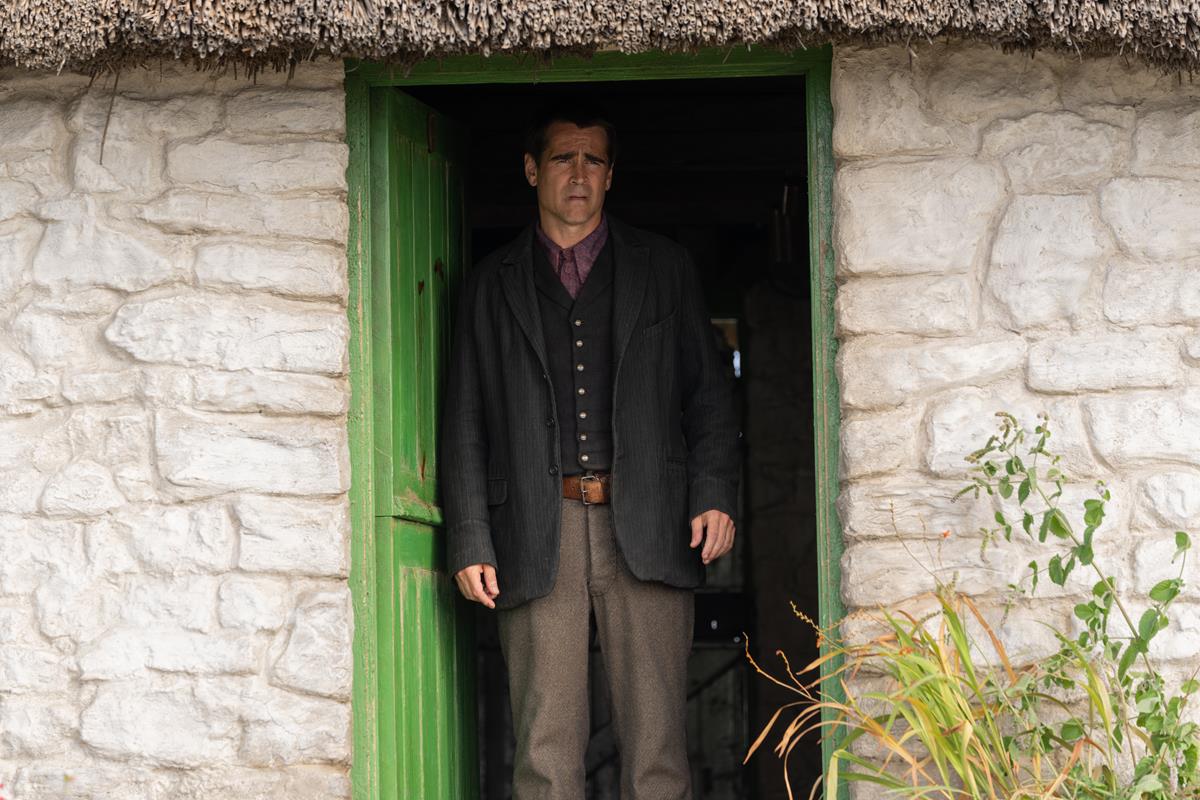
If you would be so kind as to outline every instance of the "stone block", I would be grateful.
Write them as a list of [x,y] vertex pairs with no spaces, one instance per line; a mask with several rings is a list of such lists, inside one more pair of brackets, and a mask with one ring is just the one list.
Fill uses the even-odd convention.
[[347,507],[343,501],[326,502],[258,496],[244,496],[236,499],[233,508],[241,533],[239,566],[246,571],[277,572],[318,576],[341,577],[347,576],[349,523]]
[[133,627],[180,627],[187,630],[208,633],[214,629],[218,578],[209,576],[183,576],[167,578],[149,575],[137,575],[128,577],[121,599],[120,617],[123,622]]
[[161,284],[184,281],[190,274],[182,243],[145,230],[117,230],[97,224],[92,219],[78,219],[73,221],[53,222],[47,227],[33,261],[33,277],[37,284],[58,290],[101,286],[128,292],[136,292]]
[[199,675],[216,674],[250,674],[257,670],[262,648],[261,643],[252,635],[211,632],[175,631],[159,631],[147,637],[148,651],[147,663],[151,668],[167,672],[181,672]]
[[178,772],[154,769],[143,766],[131,767],[130,763],[117,763],[95,760],[84,762],[68,756],[61,759],[46,758],[19,768],[12,782],[13,795],[20,800],[113,800],[128,798],[140,800],[182,800],[176,788]]
[[1101,57],[1097,56],[1071,60],[1063,65],[1061,91],[1064,104],[1071,109],[1092,104],[1119,106],[1143,104],[1149,99],[1155,99],[1165,96],[1187,96],[1185,79],[1184,86],[1179,85],[1176,75],[1168,75],[1122,55]]
[[1186,360],[1194,366],[1200,366],[1200,333],[1189,335],[1184,337],[1183,350]]
[[1018,330],[1072,319],[1083,304],[1093,282],[1101,272],[1101,263],[1112,251],[1111,239],[1107,230],[1093,211],[1088,198],[1083,196],[1038,195],[1015,197],[1003,218],[992,249],[990,269],[987,276],[988,289],[1001,311],[1004,324],[1011,329]]
[[1188,261],[1146,265],[1121,262],[1109,266],[1103,290],[1103,307],[1106,318],[1119,325],[1131,327],[1148,325],[1191,324],[1200,323],[1200,259]]
[[72,702],[56,696],[16,695],[0,699],[0,758],[31,758],[38,759],[66,752],[77,725],[77,713]]
[[62,106],[55,100],[41,98],[25,97],[0,103],[0,142],[4,142],[4,162],[16,162],[36,154],[59,151],[67,135]]
[[141,375],[138,370],[128,369],[127,370],[96,372],[69,372],[63,375],[62,395],[69,403],[106,403],[134,399],[139,393]]
[[217,233],[291,237],[301,239],[330,242],[344,246],[348,234],[349,218],[345,199],[333,196],[273,197],[266,200],[245,195],[204,193],[183,189],[170,189],[159,198],[133,209],[134,215],[173,233]]
[[74,563],[69,562],[56,568],[52,577],[39,583],[34,593],[34,600],[40,631],[50,639],[65,639],[76,644],[89,641],[99,636],[119,621],[121,590],[119,585],[77,568]]
[[[1200,474],[1178,470],[1170,470],[1149,475],[1139,485],[1134,523],[1139,528],[1156,529],[1169,528],[1173,530],[1179,529],[1200,533]],[[1196,542],[1200,546],[1200,535]]]
[[[30,284],[31,266],[33,257],[43,232],[43,227],[39,222],[30,220],[20,220],[0,228],[0,265],[4,265],[0,272],[0,304],[8,303]],[[5,201],[0,198],[0,217],[4,217],[2,205]],[[0,183],[0,197],[3,198],[4,186]]]
[[287,581],[283,579],[233,574],[224,579],[219,589],[218,614],[222,627],[248,631],[273,631],[282,628],[290,608],[290,601]]
[[0,222],[6,221],[14,217],[31,215],[39,204],[40,196],[34,186],[22,181],[0,179]]
[[87,525],[85,529],[85,545],[89,568],[94,575],[119,579],[119,576],[140,571],[140,566],[132,554],[129,544],[126,530],[116,522],[109,514]]
[[1121,245],[1134,256],[1152,260],[1166,261],[1193,258],[1200,249],[1200,226],[1193,223],[1200,217],[1200,181],[1194,181],[1163,178],[1141,178],[1113,178],[1100,192],[1101,212],[1104,219],[1113,229]]
[[1123,333],[1094,333],[1046,339],[1029,345],[1027,383],[1035,391],[1072,394],[1088,391],[1103,391],[1115,389],[1171,387],[1181,383],[1183,376],[1179,342],[1175,337],[1152,331]]
[[289,768],[259,769],[235,767],[222,767],[187,771],[181,775],[175,800],[208,800],[215,797],[235,797],[239,800],[334,800],[351,797],[351,788],[349,776],[344,768],[336,766],[297,766]]
[[241,412],[258,412],[265,411],[287,414],[311,414],[336,417],[347,412],[349,404],[349,386],[344,379],[294,373],[228,372],[206,372],[194,374],[194,406],[207,410]]
[[892,540],[864,541],[853,544],[846,549],[841,559],[842,575],[841,595],[848,608],[869,607],[882,602],[891,603],[934,591],[937,582],[954,583],[958,590],[968,595],[1003,593],[1009,585],[1017,583],[1028,562],[1027,551],[1016,545],[991,548],[982,555],[979,539],[951,538],[906,542]]
[[245,731],[239,756],[242,763],[250,766],[277,767],[291,764],[328,762],[347,763],[349,759],[350,705],[345,702],[302,695],[268,686],[258,678],[242,677],[215,677],[198,680],[196,687],[196,698],[214,718],[228,718],[241,721]]
[[984,384],[1014,371],[1024,359],[1026,345],[1018,336],[993,336],[964,339],[922,340],[896,336],[866,336],[853,338],[841,348],[837,358],[837,370],[842,392],[842,402],[849,408],[876,410],[901,405],[915,398],[964,384],[977,385]]
[[345,303],[348,292],[346,257],[344,250],[326,246],[282,242],[268,243],[219,242],[199,245],[196,252],[195,271],[201,285],[227,288],[267,291],[285,295],[325,299]]
[[953,275],[949,276],[918,276],[887,278],[872,277],[850,280],[838,287],[835,304],[837,335],[902,333],[930,336],[944,336],[969,333],[975,326],[978,314],[978,303],[975,296],[974,281],[966,276]]
[[983,447],[990,436],[998,434],[1000,420],[994,415],[1001,410],[1014,415],[1026,432],[1026,442],[1036,438],[1036,427],[1044,422],[1037,415],[1042,412],[1050,416],[1047,424],[1051,433],[1046,445],[1047,451],[1062,457],[1057,466],[1066,475],[1073,478],[1095,476],[1102,472],[1091,453],[1087,431],[1078,402],[1075,398],[1049,398],[1032,396],[1015,387],[988,389],[966,387],[942,394],[931,404],[925,422],[924,433],[926,466],[932,474],[945,478],[956,477],[969,478],[971,464],[964,460],[967,455]]
[[70,658],[46,646],[7,645],[0,649],[0,683],[6,696],[23,695],[33,693],[64,693],[71,685]]
[[832,102],[835,112],[833,135],[834,152],[838,157],[851,158],[875,155],[927,154],[950,151],[970,151],[974,149],[974,137],[968,126],[956,121],[940,118],[928,111],[921,95],[921,78],[903,46],[868,47],[848,46],[838,48],[833,61],[832,86]]
[[110,91],[87,91],[72,106],[67,124],[74,134],[70,151],[71,172],[76,190],[84,192],[114,192],[128,189],[143,194],[155,193],[163,188],[163,144],[147,125],[147,112],[151,104],[134,100],[119,94],[114,97]]
[[[843,489],[836,501],[846,540],[905,538],[914,541],[921,538],[939,539],[945,530],[958,539],[976,536],[981,528],[995,527],[994,507],[988,495],[982,491],[978,499],[971,492],[954,499],[956,493],[966,485],[968,481],[919,480],[917,476],[899,476],[891,479],[853,482]],[[891,602],[893,598],[883,594],[875,602]]]
[[156,633],[157,628],[135,628],[119,626],[105,632],[96,638],[81,645],[77,651],[78,659],[79,678],[84,681],[124,680],[144,675],[149,658],[149,638]]
[[208,503],[195,505],[153,506],[127,510],[117,514],[114,522],[124,530],[129,539],[131,550],[148,571],[162,574],[177,574],[195,572],[222,572],[232,568],[236,539],[231,519],[223,503]]
[[861,166],[846,166],[838,170],[834,191],[835,234],[840,271],[846,274],[962,273],[971,270],[987,238],[985,233],[1005,198],[1005,179],[999,168],[967,159],[945,158],[911,162],[886,162]]
[[156,414],[155,445],[160,473],[170,483],[199,495],[241,490],[302,495],[343,493],[348,489],[348,449],[345,427],[337,421],[279,419],[165,411]]
[[45,487],[41,501],[42,511],[51,516],[97,516],[122,505],[127,501],[117,488],[110,471],[94,461],[82,460],[68,465],[51,477]]
[[190,685],[185,681],[158,685],[139,681],[99,683],[94,699],[82,713],[80,732],[81,741],[105,758],[124,761],[136,760],[167,767],[188,768],[234,760],[237,751],[238,727],[227,720],[211,718],[193,696]]
[[345,134],[345,98],[343,92],[264,87],[242,90],[228,100],[226,114],[228,131],[237,134]]
[[286,692],[271,694],[263,713],[247,721],[241,752],[241,759],[253,766],[274,766],[304,763],[348,763],[350,758],[350,707],[348,703],[327,699],[314,698]]
[[253,299],[231,295],[195,292],[130,302],[121,308],[105,332],[107,341],[142,362],[200,365],[232,370],[253,368],[343,375],[347,367],[348,322],[344,311],[315,304],[275,299]]
[[311,592],[300,596],[293,614],[284,649],[273,662],[271,677],[274,684],[308,693],[349,700],[353,670],[353,634],[351,600],[348,590],[344,590]]
[[312,141],[289,142],[277,141],[265,144],[248,144],[213,137],[197,142],[184,142],[167,149],[167,173],[173,184],[185,184],[203,188],[232,189],[249,193],[267,193],[297,191],[343,191],[347,188],[345,174],[348,161],[348,149],[344,143]]
[[1142,115],[1138,121],[1134,137],[1134,153],[1132,172],[1137,175],[1200,179],[1200,109],[1195,102],[1176,107],[1149,112]]
[[1121,172],[1128,157],[1129,145],[1127,132],[1116,126],[1087,120],[1072,112],[1039,112],[1017,119],[1000,119],[984,131],[982,155],[999,159],[1004,166],[1014,190],[1020,194],[1057,193],[1090,190],[1113,175]]
[[1091,397],[1084,400],[1090,436],[1094,450],[1115,471],[1162,462],[1200,466],[1200,389],[1190,388],[1181,392],[1159,391],[1136,392]]
[[915,451],[920,445],[920,409],[905,406],[895,411],[858,415],[842,421],[840,428],[840,465],[843,479],[854,479],[896,471],[909,464]]
[[84,570],[87,562],[83,546],[83,526],[77,522],[0,515],[0,594],[13,595],[25,595],[31,593],[53,576],[64,570]]
[[12,320],[11,329],[16,342],[37,367],[44,369],[95,369],[113,364],[115,360],[104,346],[98,321],[74,319],[56,313],[41,310],[36,304],[25,306]]
[[6,412],[12,415],[22,415],[34,413],[42,409],[25,401],[43,400],[55,394],[56,382],[52,374],[38,371],[27,357],[4,344],[0,343],[0,413]]
[[1058,103],[1058,80],[1053,71],[1050,59],[1041,56],[1033,58],[1021,53],[1006,53],[967,42],[940,44],[931,48],[925,56],[929,64],[923,96],[930,111],[951,119],[982,124],[999,117],[1015,117],[1056,107]]

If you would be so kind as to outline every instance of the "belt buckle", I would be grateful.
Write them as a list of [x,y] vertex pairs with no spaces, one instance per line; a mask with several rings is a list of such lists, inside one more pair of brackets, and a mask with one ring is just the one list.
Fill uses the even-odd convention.
[[588,500],[587,482],[592,481],[598,484],[600,483],[600,479],[598,476],[590,474],[584,474],[579,477],[582,503],[586,505],[593,504]]

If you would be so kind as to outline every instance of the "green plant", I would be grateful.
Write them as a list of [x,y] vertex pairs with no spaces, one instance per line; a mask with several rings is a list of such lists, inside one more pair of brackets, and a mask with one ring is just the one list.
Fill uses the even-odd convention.
[[[949,583],[936,583],[934,612],[921,617],[902,612],[880,614],[885,632],[864,643],[848,643],[829,631],[816,630],[825,645],[822,657],[798,671],[777,678],[749,659],[760,675],[799,694],[798,700],[780,708],[748,750],[747,761],[786,712],[794,712],[774,751],[785,760],[804,733],[818,729],[838,743],[823,780],[831,798],[844,781],[870,782],[912,798],[1121,798],[1125,800],[1165,800],[1200,796],[1200,730],[1184,714],[1199,686],[1194,673],[1172,689],[1151,657],[1151,641],[1170,624],[1169,609],[1181,592],[1190,537],[1182,531],[1173,533],[1178,576],[1158,582],[1148,593],[1149,606],[1136,618],[1113,578],[1097,561],[1095,543],[1111,493],[1101,481],[1083,505],[1083,531],[1076,531],[1060,506],[1066,479],[1046,444],[1051,434],[1046,416],[1041,416],[1031,443],[1013,415],[1000,411],[1000,431],[969,456],[972,481],[954,496],[986,492],[997,504],[994,527],[981,529],[985,548],[1012,541],[1017,531],[1050,551],[1047,558],[1030,561],[1028,575],[1010,589],[1015,593],[1035,593],[1040,577],[1062,587],[1077,570],[1092,570],[1096,579],[1088,599],[1073,608],[1082,630],[1076,635],[1053,631],[1060,648],[1051,657],[1020,669],[1013,668],[1000,638],[972,600]],[[871,671],[885,676],[884,687],[869,691],[859,688]],[[862,754],[872,749],[884,757],[873,760]]]

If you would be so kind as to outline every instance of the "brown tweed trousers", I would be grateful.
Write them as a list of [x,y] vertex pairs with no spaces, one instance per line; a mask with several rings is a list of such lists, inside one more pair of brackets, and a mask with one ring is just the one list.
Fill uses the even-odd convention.
[[585,754],[590,734],[588,678],[589,611],[594,609],[604,666],[609,678],[614,728],[621,757],[621,800],[692,800],[686,744],[687,659],[692,645],[694,603],[692,591],[636,578],[627,566],[614,538],[611,505],[584,505],[581,501],[563,498],[558,574],[552,592],[515,608],[497,611],[500,641],[510,676],[510,691],[516,739],[513,800],[582,800],[585,796]]

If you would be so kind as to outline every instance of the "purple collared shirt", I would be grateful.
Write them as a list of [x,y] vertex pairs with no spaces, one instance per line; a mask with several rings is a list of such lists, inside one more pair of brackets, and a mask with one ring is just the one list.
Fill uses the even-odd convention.
[[[537,238],[544,249],[554,270],[572,298],[576,297],[580,287],[582,286],[608,238],[608,229],[607,218],[602,214],[600,223],[595,230],[582,240],[570,248],[562,248],[546,235],[539,223],[536,227]],[[573,261],[578,274],[578,284],[575,283],[575,277],[569,267]]]

